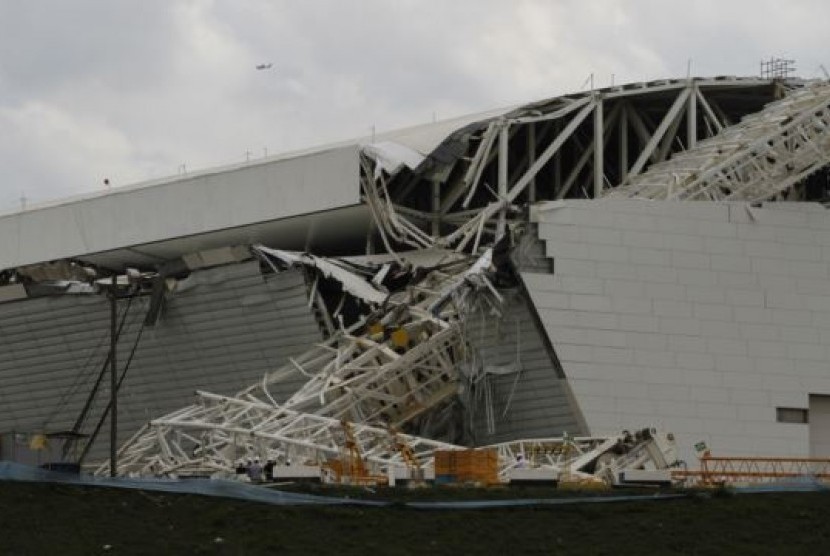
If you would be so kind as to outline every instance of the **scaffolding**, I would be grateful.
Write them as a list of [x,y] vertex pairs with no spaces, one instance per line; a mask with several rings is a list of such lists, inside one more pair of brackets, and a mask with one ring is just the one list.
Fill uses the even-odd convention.
[[778,58],[770,58],[770,59],[760,61],[760,74],[763,79],[786,79],[795,74],[795,60]]

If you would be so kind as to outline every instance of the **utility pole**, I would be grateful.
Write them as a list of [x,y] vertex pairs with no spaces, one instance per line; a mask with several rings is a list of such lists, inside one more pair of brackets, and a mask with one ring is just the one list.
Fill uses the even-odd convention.
[[110,367],[111,388],[110,433],[110,476],[115,478],[117,470],[117,369],[117,359],[116,355],[117,335],[117,274],[112,274],[112,284],[110,294]]

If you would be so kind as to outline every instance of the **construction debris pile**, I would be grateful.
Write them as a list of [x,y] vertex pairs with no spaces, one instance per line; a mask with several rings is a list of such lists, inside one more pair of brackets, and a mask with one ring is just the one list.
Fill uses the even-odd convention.
[[[258,254],[270,264],[311,265],[342,280],[344,290],[377,308],[349,327],[339,329],[332,337],[231,398],[198,391],[198,403],[150,422],[119,451],[119,475],[233,476],[238,460],[253,459],[274,462],[274,476],[292,477],[323,474],[330,481],[354,484],[371,484],[399,480],[447,478],[436,466],[436,453],[468,453],[466,447],[397,431],[410,427],[433,438],[442,436],[441,409],[461,388],[461,368],[469,359],[464,333],[464,314],[484,304],[488,311],[499,312],[501,296],[492,283],[492,249],[471,263],[452,257],[400,291],[383,296],[377,288],[341,267],[312,257],[257,247]],[[665,469],[674,463],[672,437],[645,431],[608,438],[558,438],[515,441],[484,448],[492,472],[482,475],[469,466],[459,479],[487,483],[518,481],[575,482],[601,479],[616,485],[620,469],[651,464],[652,469]],[[268,388],[299,374],[309,380],[283,404],[275,401]],[[98,468],[98,474],[109,474],[107,463]],[[380,272],[390,272],[387,264]]]
[[[337,455],[343,446],[337,437],[345,420],[365,459],[376,464],[403,463],[402,454],[389,448],[389,428],[399,428],[428,413],[455,394],[458,387],[458,364],[465,359],[461,316],[476,302],[498,303],[498,294],[484,273],[492,264],[489,250],[471,265],[465,261],[450,263],[432,271],[399,292],[384,297],[372,285],[340,268],[330,270],[341,277],[345,288],[378,308],[347,328],[340,328],[328,341],[291,360],[284,367],[265,376],[262,382],[238,393],[233,399],[199,392],[200,403],[151,422],[123,449],[119,459],[119,473],[212,473],[232,470],[235,460],[255,454],[282,464]],[[282,404],[275,402],[268,387],[299,374],[308,377],[306,384]],[[436,448],[446,448],[452,445],[421,439],[408,439],[406,443],[421,459]],[[264,257],[300,264],[312,262],[301,257],[260,247],[257,251]]]

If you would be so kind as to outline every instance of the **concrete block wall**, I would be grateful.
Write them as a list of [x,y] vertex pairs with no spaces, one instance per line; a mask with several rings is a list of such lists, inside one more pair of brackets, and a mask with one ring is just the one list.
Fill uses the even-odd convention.
[[553,273],[527,272],[521,273],[591,431],[596,435],[653,424],[676,433],[683,458],[694,463],[693,445],[702,439],[718,454],[809,456],[809,425],[777,422],[776,407],[808,409],[809,394],[830,394],[830,214],[820,205],[804,203],[770,203],[756,209],[743,203],[665,202],[609,199],[544,203],[534,207],[533,217],[553,263]]

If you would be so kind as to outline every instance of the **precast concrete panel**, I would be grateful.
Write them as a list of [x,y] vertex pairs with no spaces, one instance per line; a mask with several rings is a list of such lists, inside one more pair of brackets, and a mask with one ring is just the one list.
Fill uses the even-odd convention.
[[604,434],[653,425],[676,433],[682,458],[695,465],[693,444],[704,440],[715,454],[807,456],[812,446],[825,446],[820,413],[814,425],[777,421],[776,408],[807,408],[809,394],[830,395],[830,249],[830,213],[820,205],[808,203],[768,203],[760,207],[742,203],[681,202],[605,199],[543,203],[535,207],[539,238],[544,242],[553,272],[521,274],[592,434]]

